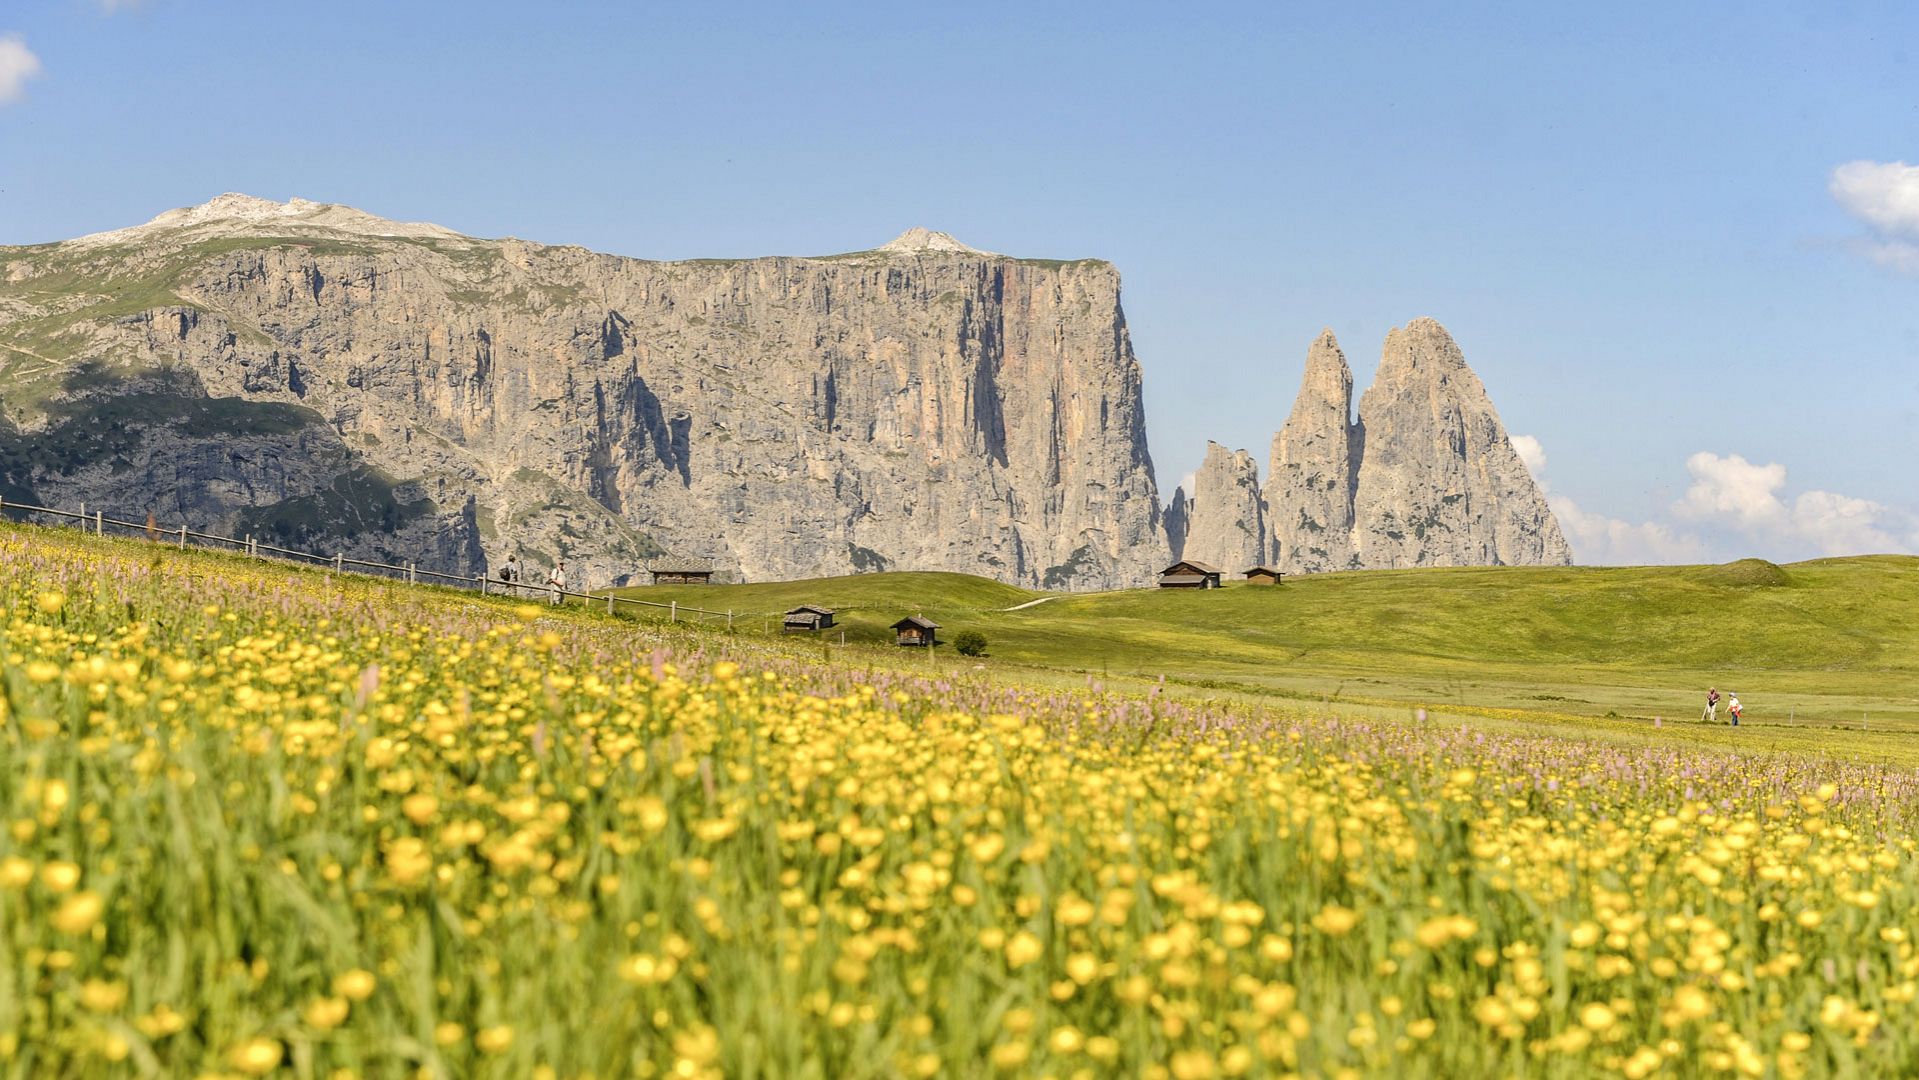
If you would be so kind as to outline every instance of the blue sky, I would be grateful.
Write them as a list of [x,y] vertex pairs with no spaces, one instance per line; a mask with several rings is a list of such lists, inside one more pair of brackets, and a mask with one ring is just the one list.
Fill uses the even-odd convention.
[[1200,461],[1208,437],[1260,457],[1292,404],[1308,342],[1331,325],[1365,386],[1387,329],[1425,313],[1451,328],[1515,434],[1526,436],[1582,562],[1659,561],[1919,548],[1919,168],[1919,47],[1919,13],[1909,5],[1822,3],[1543,5],[1219,5],[1196,13],[1161,4],[788,5],[452,4],[337,1],[320,7],[231,0],[7,0],[0,8],[0,244],[44,241],[134,223],[227,190],[346,203],[386,216],[648,257],[814,254],[869,247],[919,223],[988,249],[1042,257],[1100,256],[1116,262],[1145,375],[1151,446],[1166,492]]

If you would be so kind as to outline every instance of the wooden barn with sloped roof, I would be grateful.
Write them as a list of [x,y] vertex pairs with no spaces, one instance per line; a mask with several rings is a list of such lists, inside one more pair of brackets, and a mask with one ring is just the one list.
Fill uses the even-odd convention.
[[648,568],[653,585],[708,585],[714,572],[710,565],[690,560],[662,560],[649,564]]
[[900,646],[930,646],[936,644],[936,633],[940,625],[919,615],[905,617],[891,626],[896,632],[896,644]]
[[1183,588],[1216,589],[1221,587],[1222,570],[1208,564],[1192,560],[1182,560],[1162,571],[1158,578],[1158,587],[1163,588]]
[[783,630],[789,632],[815,631],[831,627],[834,623],[835,613],[833,609],[809,605],[802,605],[785,612],[783,618]]

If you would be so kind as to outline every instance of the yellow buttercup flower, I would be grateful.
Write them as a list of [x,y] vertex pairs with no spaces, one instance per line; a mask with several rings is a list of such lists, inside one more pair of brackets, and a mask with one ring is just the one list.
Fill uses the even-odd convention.
[[264,1075],[276,1069],[284,1057],[284,1048],[278,1041],[268,1038],[255,1038],[242,1043],[232,1049],[228,1055],[229,1062],[237,1071],[250,1076]]
[[84,934],[97,924],[105,910],[104,900],[97,894],[90,891],[81,891],[66,898],[57,908],[49,921],[55,929],[70,935]]

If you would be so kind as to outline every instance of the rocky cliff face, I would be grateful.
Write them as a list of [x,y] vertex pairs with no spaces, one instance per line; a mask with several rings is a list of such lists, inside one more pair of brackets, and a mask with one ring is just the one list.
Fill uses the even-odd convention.
[[1247,451],[1230,451],[1217,443],[1209,443],[1205,459],[1195,475],[1195,486],[1181,558],[1208,563],[1230,575],[1264,562],[1266,551],[1266,528],[1259,487],[1257,463]]
[[[1311,346],[1299,398],[1275,440],[1261,509],[1270,525],[1270,554],[1287,572],[1445,565],[1565,565],[1572,555],[1550,507],[1511,444],[1485,389],[1448,333],[1436,321],[1422,317],[1388,335],[1376,381],[1362,398],[1357,425],[1350,420],[1352,375],[1330,331]],[[1197,550],[1237,550],[1247,510],[1239,486],[1227,484],[1210,509],[1204,487],[1194,495],[1185,542],[1188,558]],[[1220,448],[1209,446],[1207,461],[1212,466]]]
[[[515,551],[534,568],[564,557],[576,582],[624,582],[655,556],[709,560],[724,573],[759,581],[886,569],[959,570],[1049,589],[1142,584],[1167,558],[1144,431],[1139,372],[1110,264],[1021,260],[979,252],[920,229],[881,250],[841,256],[659,263],[384,221],[346,208],[228,197],[130,229],[55,245],[0,250],[0,481],[15,498],[107,506],[359,552],[416,553],[417,561],[470,572]],[[123,418],[109,447],[97,435],[108,416]]]
[[1175,560],[1184,558],[1184,550],[1191,519],[1193,503],[1182,486],[1176,488],[1164,511],[1164,528],[1168,539],[1170,556]]
[[1365,443],[1354,495],[1354,541],[1358,560],[1369,566],[1569,564],[1572,555],[1552,512],[1510,440],[1479,378],[1467,366],[1461,351],[1443,326],[1428,317],[1389,332],[1376,379],[1362,399],[1358,416]]
[[1352,532],[1354,479],[1358,464],[1358,430],[1351,420],[1352,373],[1331,331],[1325,330],[1309,349],[1301,388],[1290,416],[1274,437],[1264,495],[1275,564],[1289,574],[1339,569],[1351,566],[1354,552]]

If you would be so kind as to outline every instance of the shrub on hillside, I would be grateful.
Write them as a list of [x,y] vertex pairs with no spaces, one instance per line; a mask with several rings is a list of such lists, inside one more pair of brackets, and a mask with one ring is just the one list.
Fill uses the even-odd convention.
[[954,646],[960,655],[971,657],[985,656],[987,641],[983,634],[972,630],[960,631],[955,637]]

